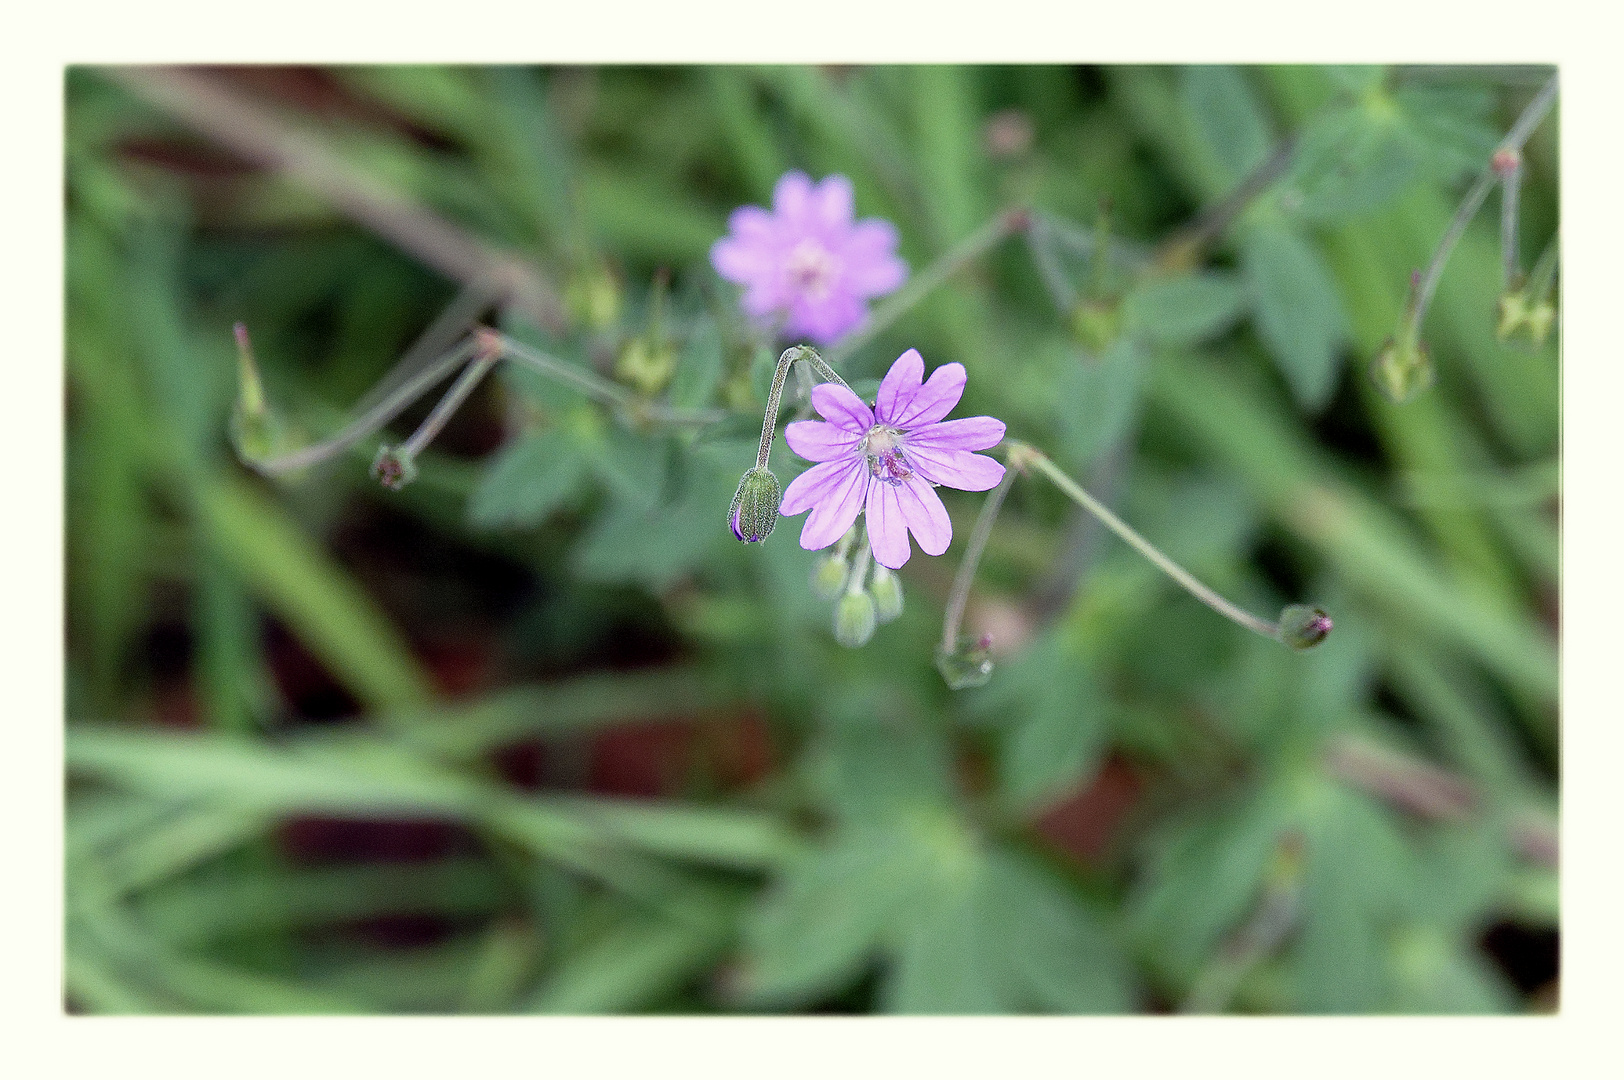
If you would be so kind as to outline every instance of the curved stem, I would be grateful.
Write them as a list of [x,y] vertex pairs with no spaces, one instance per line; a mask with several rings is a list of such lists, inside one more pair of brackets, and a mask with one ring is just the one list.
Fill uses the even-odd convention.
[[1506,136],[1498,145],[1489,163],[1464,198],[1439,243],[1414,292],[1406,328],[1410,341],[1418,341],[1421,324],[1444,268],[1454,248],[1499,176],[1495,162],[1508,153],[1520,156],[1523,146],[1556,101],[1559,77],[1553,75],[1525,109]]
[[755,467],[764,468],[768,465],[772,441],[776,428],[783,388],[790,367],[798,361],[811,368],[826,382],[837,383],[850,391],[849,385],[826,363],[812,347],[798,344],[783,351],[776,366],[763,421],[763,425]]
[[399,449],[400,455],[408,459],[414,458],[443,428],[457,408],[465,401],[499,358],[499,354],[483,350],[476,359],[466,367],[453,385],[436,405],[418,428]]
[[977,517],[965,553],[954,579],[944,615],[942,649],[944,653],[951,653],[957,646],[959,632],[973,579],[1001,506],[1011,486],[1017,471],[1017,450],[1012,446],[1004,476],[997,486],[992,490]]
[[254,469],[268,476],[277,476],[309,466],[338,454],[378,431],[420,396],[468,360],[477,346],[468,339],[426,367],[334,436],[316,444],[273,458],[253,463]]
[[862,527],[858,554],[847,581],[845,591],[848,595],[861,591],[867,573],[872,552],[872,545],[868,541],[865,523]]
[[1262,636],[1278,640],[1279,630],[1277,625],[1241,609],[1204,584],[1130,527],[1063,472],[1041,451],[1022,443],[1012,442],[1008,448],[1012,462],[1019,456],[1022,462],[1028,462],[1040,471],[1065,494],[1094,516],[1147,559],[1208,607],[1239,625]]

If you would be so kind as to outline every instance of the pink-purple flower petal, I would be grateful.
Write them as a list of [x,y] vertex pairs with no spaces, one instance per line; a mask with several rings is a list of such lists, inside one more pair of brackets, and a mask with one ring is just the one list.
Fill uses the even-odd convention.
[[852,184],[845,176],[836,174],[827,177],[818,185],[813,199],[814,219],[824,228],[833,230],[849,225],[853,218],[854,210],[854,196]]
[[996,446],[1003,438],[1006,428],[1003,422],[991,417],[981,416],[939,422],[911,430],[906,438],[910,448],[928,447],[941,449],[984,450]]
[[966,382],[966,372],[963,365],[955,362],[939,366],[905,405],[900,413],[883,418],[884,422],[906,430],[938,422],[956,406],[962,396]]
[[786,488],[780,506],[780,514],[792,516],[803,512],[829,497],[847,471],[860,465],[860,459],[848,458],[816,464],[794,479]]
[[806,420],[789,423],[785,429],[785,438],[790,448],[801,457],[814,462],[828,462],[853,454],[861,438],[859,434],[835,424],[821,421]]
[[898,495],[900,485],[876,482],[869,485],[865,514],[869,539],[875,560],[882,565],[894,570],[903,566],[910,556],[906,517]]
[[814,408],[824,419],[858,435],[864,435],[875,423],[874,413],[850,388],[834,383],[823,383],[814,387],[811,393],[811,400]]
[[804,172],[792,171],[784,174],[775,185],[773,201],[773,207],[776,215],[790,222],[800,224],[806,220],[813,195],[813,183]]
[[843,465],[845,469],[826,496],[814,506],[803,527],[800,542],[805,550],[818,550],[833,544],[851,528],[864,504],[869,478],[859,459],[847,459],[833,464]]
[[903,413],[922,384],[924,376],[924,361],[918,350],[910,348],[893,363],[882,381],[876,398],[875,415],[882,422],[889,422],[889,418]]
[[909,443],[906,455],[917,473],[931,483],[966,491],[986,491],[997,485],[1003,478],[1005,466],[991,458],[961,450],[919,446]]
[[929,483],[916,476],[898,486],[898,500],[909,529],[925,553],[934,557],[944,554],[951,542],[952,532],[951,521],[939,497]]

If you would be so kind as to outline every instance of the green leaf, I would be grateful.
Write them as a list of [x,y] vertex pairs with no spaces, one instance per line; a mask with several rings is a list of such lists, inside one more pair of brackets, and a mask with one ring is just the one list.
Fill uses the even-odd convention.
[[1268,788],[1230,805],[1198,805],[1185,814],[1167,820],[1154,835],[1148,868],[1129,901],[1128,911],[1132,933],[1169,971],[1187,978],[1200,968],[1223,937],[1244,920],[1258,897],[1264,873],[1289,822],[1277,791]]
[[1337,287],[1318,252],[1302,235],[1279,224],[1263,223],[1246,233],[1241,259],[1251,295],[1258,332],[1279,367],[1300,407],[1315,413],[1327,403],[1335,386],[1342,359],[1342,347],[1348,337],[1348,326]]
[[1007,975],[998,958],[994,914],[989,908],[986,866],[979,860],[958,877],[939,884],[915,903],[899,936],[894,962],[882,991],[883,1009],[894,1014],[986,1014],[1012,1011],[1013,1001]]
[[1193,273],[1170,278],[1154,278],[1140,285],[1125,298],[1122,309],[1125,325],[1130,332],[1152,342],[1169,347],[1192,346],[1221,334],[1238,318],[1245,305],[1246,293],[1242,283],[1231,275],[1214,273]]
[[1484,170],[1502,134],[1494,125],[1493,116],[1496,95],[1489,87],[1479,85],[1408,85],[1394,94],[1393,99],[1401,113],[1406,133],[1426,172],[1441,183],[1453,183],[1463,175]]
[[1085,465],[1125,438],[1138,415],[1144,360],[1140,352],[1130,340],[1118,339],[1099,358],[1090,358],[1074,350],[1069,350],[1054,396],[1062,447],[1067,458],[1079,466]]
[[1181,90],[1184,107],[1198,137],[1223,172],[1225,182],[1230,185],[1238,183],[1266,160],[1274,140],[1266,114],[1242,71],[1234,66],[1193,65],[1183,69]]
[[668,907],[668,917],[636,917],[619,921],[609,931],[566,956],[528,1003],[527,1012],[562,1014],[600,1014],[625,1012],[645,1007],[677,988],[720,955],[732,932],[735,903],[706,896],[679,898]]
[[998,761],[999,791],[1012,808],[1034,809],[1087,779],[1097,767],[1104,744],[1106,703],[1085,660],[1052,633],[1020,657],[996,671],[987,689],[972,700],[971,709],[982,717],[993,716],[1006,728]]
[[606,431],[601,439],[594,439],[588,455],[594,472],[610,487],[619,503],[627,507],[653,508],[659,501],[666,481],[669,441],[665,438],[617,429]]
[[417,664],[400,633],[362,588],[299,528],[278,505],[240,478],[223,477],[198,485],[195,504],[213,543],[241,577],[313,650],[335,675],[371,708],[405,708],[420,705],[431,697],[429,679]]
[[697,321],[682,348],[669,391],[670,402],[675,408],[698,409],[710,404],[722,374],[723,364],[723,345],[720,330],[713,319],[706,314]]
[[1301,928],[1294,949],[1299,1008],[1308,1013],[1370,1012],[1384,1009],[1390,989],[1384,952],[1385,927],[1401,910],[1404,883],[1417,869],[1390,814],[1365,797],[1319,778],[1305,793],[1307,856],[1303,884]]
[[484,528],[533,526],[543,520],[574,493],[584,476],[586,466],[576,438],[564,430],[551,428],[538,434],[525,436],[501,451],[484,473],[468,504],[468,515],[471,525]]
[[746,948],[746,1001],[777,1006],[804,1004],[836,991],[854,979],[920,885],[920,876],[908,849],[893,829],[871,827],[842,830],[832,844],[794,863],[758,903],[744,925]]
[[990,928],[1002,945],[999,951],[1023,1003],[1045,1011],[1070,1014],[1122,1013],[1131,1011],[1135,1003],[1129,967],[1119,948],[1089,910],[1058,882],[1020,856],[996,851],[989,860],[988,881]]
[[1333,221],[1368,213],[1394,197],[1418,177],[1420,161],[1413,144],[1389,109],[1365,104],[1331,109],[1316,115],[1306,127],[1291,169],[1281,183],[1281,204],[1314,221]]

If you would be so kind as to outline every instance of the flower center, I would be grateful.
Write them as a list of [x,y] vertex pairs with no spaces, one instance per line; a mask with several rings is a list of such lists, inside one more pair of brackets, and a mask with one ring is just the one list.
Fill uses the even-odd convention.
[[823,246],[812,240],[802,240],[790,253],[785,267],[793,288],[814,300],[821,300],[829,295],[839,268],[839,261]]
[[903,451],[903,431],[884,425],[874,425],[864,436],[861,446],[871,477],[890,484],[901,484],[912,476],[913,472]]

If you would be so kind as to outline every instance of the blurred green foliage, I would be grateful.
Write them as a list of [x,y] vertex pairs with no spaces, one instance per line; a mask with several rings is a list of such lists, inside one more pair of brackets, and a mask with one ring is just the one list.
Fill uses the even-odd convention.
[[[632,424],[573,390],[511,366],[480,390],[398,494],[368,479],[372,446],[276,485],[237,465],[226,441],[236,368],[231,323],[250,327],[270,399],[306,439],[328,433],[460,289],[327,195],[212,146],[106,71],[67,73],[68,612],[67,1003],[80,1012],[1505,1012],[1555,1007],[1559,355],[1496,341],[1497,231],[1485,214],[1450,261],[1425,330],[1439,378],[1411,404],[1391,405],[1363,377],[1459,197],[1544,73],[1352,68],[1033,68],[371,68],[218,70],[207,77],[309,134],[350,172],[528,264],[559,296],[568,324],[542,328],[517,305],[494,311],[506,332],[680,409],[725,408],[732,418],[696,431]],[[937,290],[843,364],[860,392],[907,346],[970,369],[962,413],[1001,416],[1194,572],[1256,612],[1319,602],[1337,621],[1326,645],[1297,655],[1215,617],[1037,481],[1016,483],[979,573],[968,626],[995,634],[1001,664],[983,689],[949,692],[931,664],[942,604],[979,499],[947,491],[957,542],[945,559],[909,562],[904,613],[859,651],[836,646],[791,521],[762,546],[734,542],[723,516],[753,442],[772,362],[705,261],[733,206],[763,202],[787,167],[852,178],[860,213],[893,219],[916,274],[1005,205],[1031,206],[1034,226]],[[1523,246],[1539,250],[1558,219],[1555,122],[1527,146]],[[1199,250],[1158,247],[1284,152],[1283,167]],[[773,465],[785,482],[800,468],[779,442]],[[389,430],[402,438],[430,407],[426,400]]]

